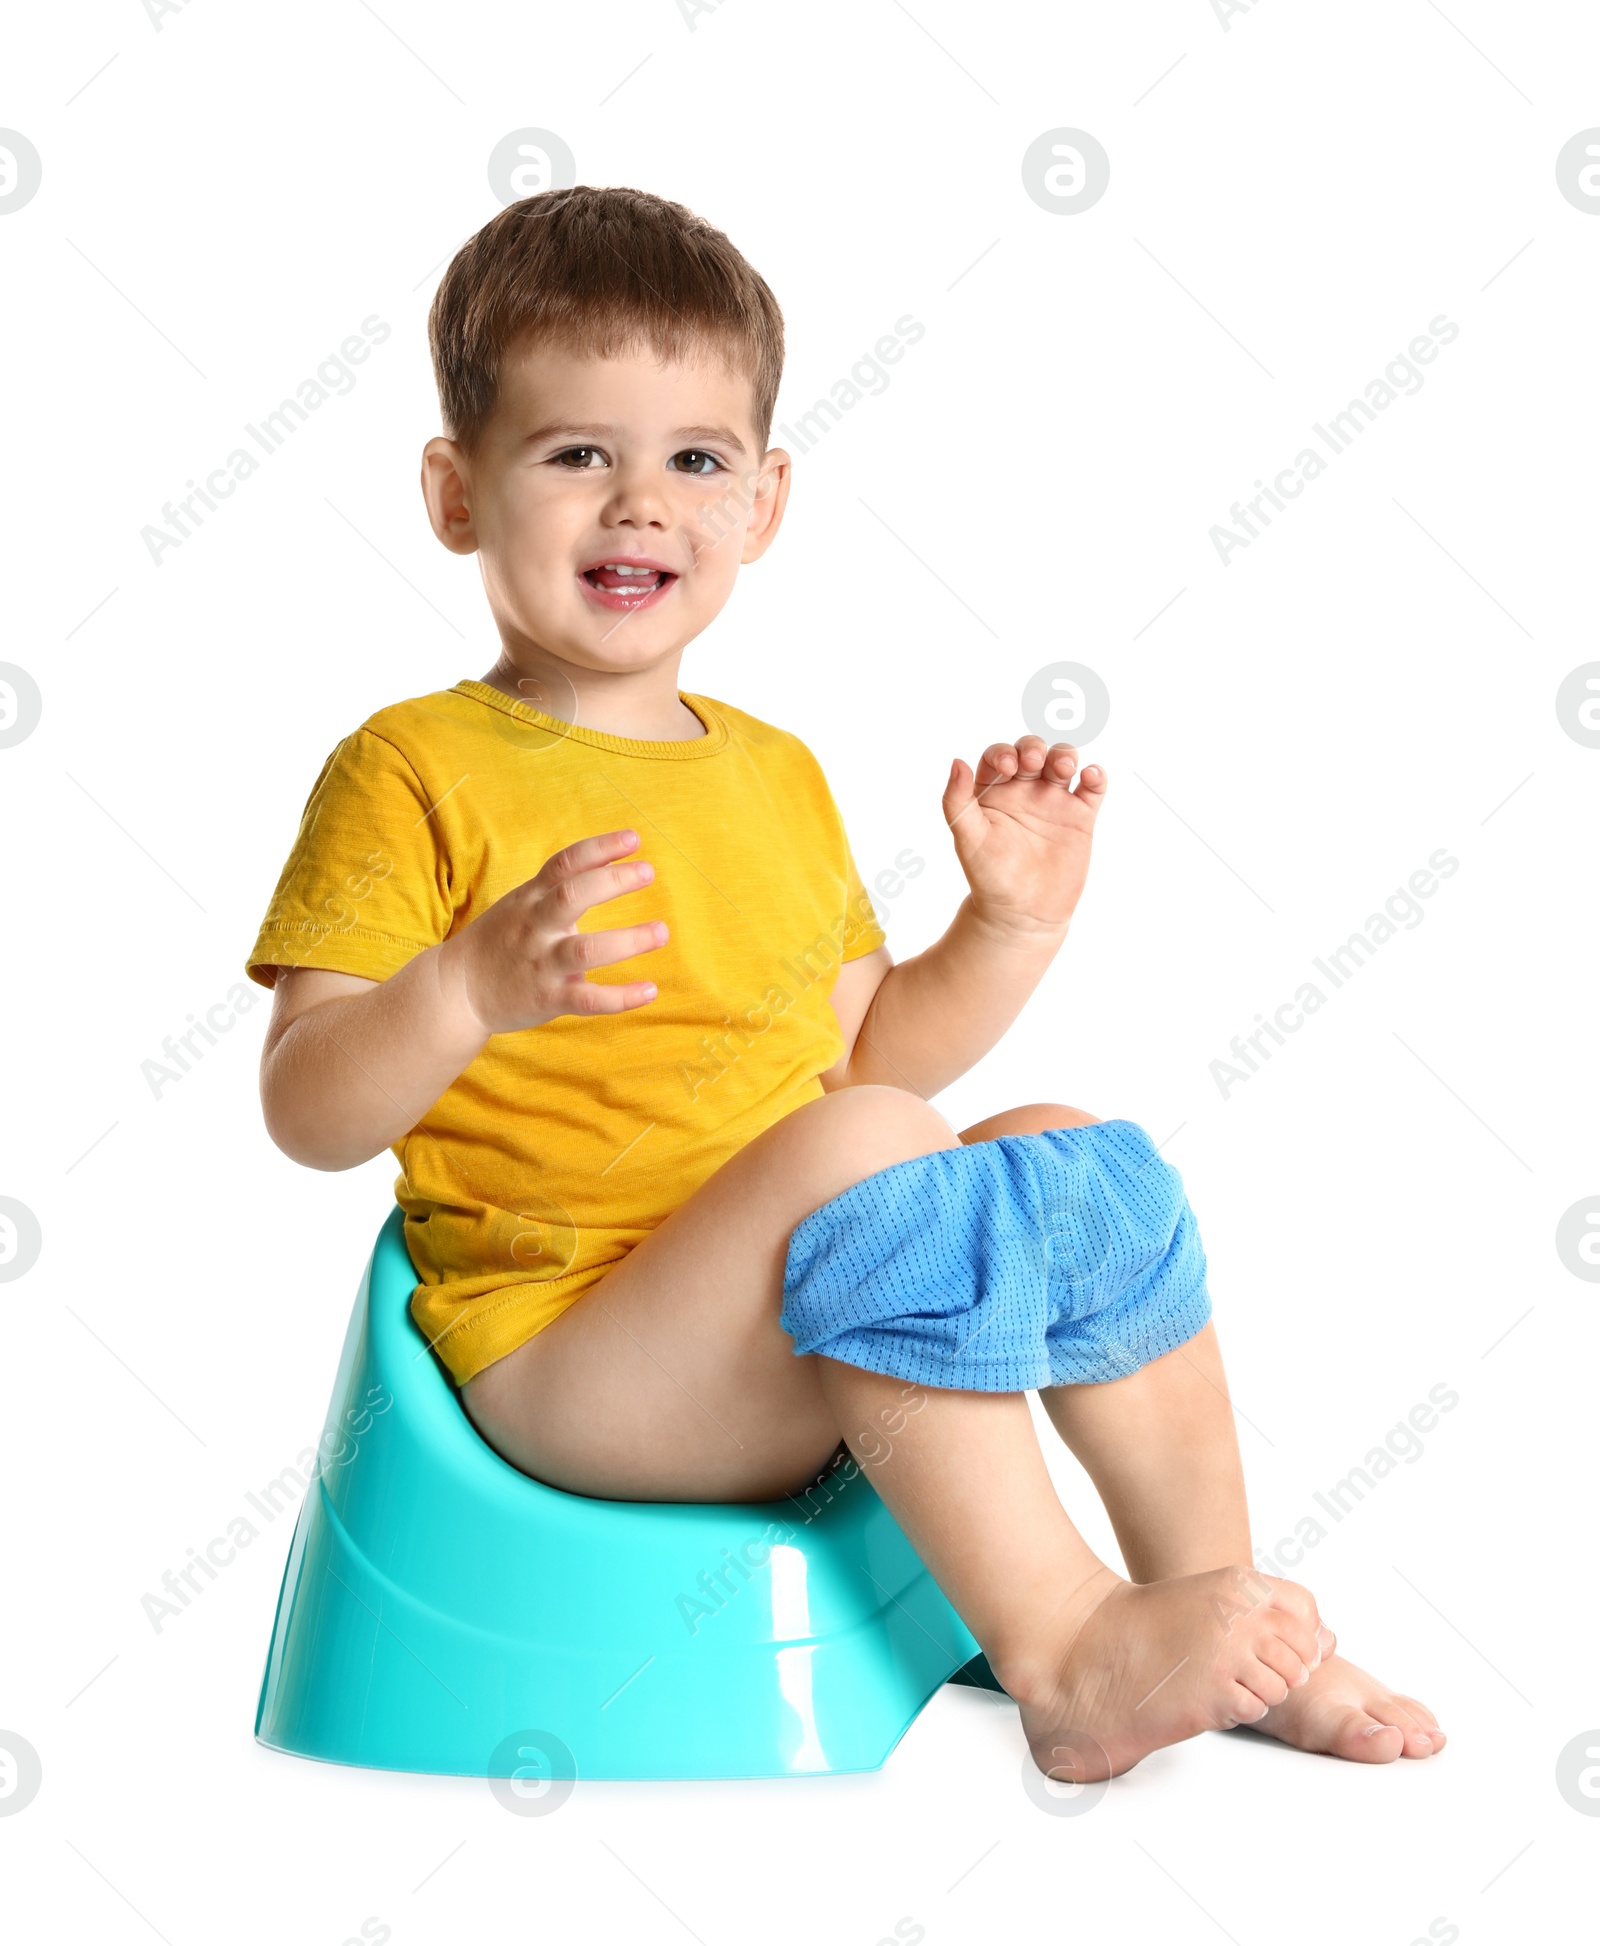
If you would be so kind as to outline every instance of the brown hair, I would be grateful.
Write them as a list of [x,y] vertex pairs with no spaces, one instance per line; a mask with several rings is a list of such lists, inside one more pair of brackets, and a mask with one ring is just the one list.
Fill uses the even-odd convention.
[[752,381],[755,429],[763,449],[769,437],[783,361],[783,316],[770,288],[722,232],[681,205],[640,190],[578,186],[544,192],[512,203],[475,234],[451,260],[429,310],[429,336],[445,434],[472,453],[494,412],[504,356],[524,340],[539,339],[603,357],[646,344],[664,361],[693,359],[709,344]]

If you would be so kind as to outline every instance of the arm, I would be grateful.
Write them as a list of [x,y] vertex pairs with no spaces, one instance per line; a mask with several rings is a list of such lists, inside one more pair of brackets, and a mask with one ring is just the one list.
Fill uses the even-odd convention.
[[268,1133],[285,1153],[311,1168],[346,1170],[377,1155],[411,1129],[479,1053],[491,1035],[535,1027],[564,1014],[614,1013],[648,1004],[657,991],[649,981],[597,985],[585,972],[651,951],[666,941],[663,922],[579,933],[576,920],[590,907],[651,882],[654,869],[644,860],[616,863],[639,846],[635,832],[621,831],[579,841],[549,860],[536,876],[510,892],[455,936],[419,954],[382,983],[317,968],[280,969],[261,1065],[261,1096]]
[[262,1052],[260,1086],[265,1125],[274,1143],[293,1159],[315,1169],[342,1170],[366,1161],[406,1133],[475,1057],[488,1038],[463,1002],[459,980],[451,980],[442,945],[422,953],[382,983],[324,969],[283,968],[276,979],[272,1014]]
[[944,793],[944,810],[970,889],[943,936],[915,958],[895,966],[885,948],[841,967],[832,998],[848,1051],[822,1079],[826,1088],[875,1083],[897,1086],[930,1098],[977,1063],[1014,1021],[1063,944],[1087,874],[1093,825],[1108,784],[1102,769],[1090,765],[1071,789],[1078,754],[1068,745],[1047,746],[1036,736],[986,750],[975,773],[958,758]]

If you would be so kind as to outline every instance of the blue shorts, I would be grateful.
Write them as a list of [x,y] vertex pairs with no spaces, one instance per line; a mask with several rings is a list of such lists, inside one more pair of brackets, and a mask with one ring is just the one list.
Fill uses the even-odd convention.
[[804,1218],[790,1234],[781,1321],[800,1355],[819,1353],[862,1368],[940,1388],[1000,1392],[1106,1381],[1127,1375],[1194,1336],[1211,1316],[1204,1253],[1182,1181],[1138,1124],[1116,1120],[1028,1135],[1009,1135],[902,1161],[860,1181]]

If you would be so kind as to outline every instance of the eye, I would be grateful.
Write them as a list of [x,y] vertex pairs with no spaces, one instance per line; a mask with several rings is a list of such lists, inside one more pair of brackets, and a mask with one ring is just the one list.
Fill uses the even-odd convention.
[[672,465],[700,477],[709,477],[713,471],[725,470],[721,461],[714,455],[699,449],[688,449],[673,456]]
[[552,456],[553,463],[571,470],[590,470],[594,464],[605,465],[605,456],[599,449],[589,446],[576,446],[564,450]]

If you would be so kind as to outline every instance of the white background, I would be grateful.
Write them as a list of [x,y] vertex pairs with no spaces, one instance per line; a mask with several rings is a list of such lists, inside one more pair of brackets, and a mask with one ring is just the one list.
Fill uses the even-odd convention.
[[[674,0],[591,9],[351,0],[240,10],[201,0],[152,24],[139,0],[93,0],[10,19],[0,112],[44,157],[39,195],[1,222],[8,352],[8,659],[40,684],[43,722],[0,760],[11,899],[0,1189],[38,1213],[44,1253],[5,1288],[0,1724],[41,1753],[42,1791],[0,1830],[8,1932],[21,1939],[339,1944],[374,1917],[401,1943],[470,1938],[841,1942],[1055,1938],[1407,1943],[1446,1918],[1465,1941],[1579,1937],[1593,1921],[1596,1823],[1561,1799],[1557,1754],[1600,1721],[1592,1526],[1597,1291],[1557,1258],[1557,1219],[1597,1192],[1594,869],[1600,759],[1557,721],[1561,678],[1594,658],[1596,220],[1557,193],[1556,153],[1599,118],[1600,24],[1588,8],[1266,1],[1221,23],[1209,0],[1060,11],[872,0],[847,12],[734,0],[688,24]],[[1461,1402],[1300,1567],[1353,1658],[1431,1702],[1454,1740],[1440,1759],[1372,1771],[1215,1734],[1148,1759],[1085,1818],[1048,1817],[1024,1795],[1015,1711],[987,1694],[940,1693],[879,1774],[761,1785],[581,1785],[558,1817],[510,1818],[479,1783],[322,1768],[256,1747],[251,1723],[289,1530],[286,1517],[157,1635],[140,1601],[318,1435],[357,1277],[390,1196],[391,1159],[331,1178],[291,1165],[261,1131],[254,1074],[265,1004],[157,1100],[140,1065],[236,982],[311,781],[334,742],[381,704],[483,673],[496,653],[475,569],[432,542],[415,479],[437,423],[423,323],[441,265],[497,208],[484,165],[502,135],[531,125],[561,133],[585,182],[647,186],[716,221],[774,285],[790,331],[781,420],[806,409],[908,312],[927,335],[799,466],[786,532],[684,663],[683,684],[785,724],[823,759],[868,881],[908,845],[928,862],[887,911],[897,957],[937,937],[962,891],[938,805],[950,756],[1017,733],[1026,678],[1063,658],[1101,672],[1113,712],[1092,753],[1112,774],[1090,886],[1067,949],[1006,1043],[940,1101],[956,1123],[1041,1097],[1143,1121],[1183,1171],[1204,1230],[1260,1543],[1273,1544],[1435,1384]],[[393,333],[338,397],[157,568],[139,533],[372,313]],[[1460,336],[1270,529],[1223,566],[1207,533],[1441,313]],[[1461,861],[1424,910],[1255,1076],[1223,1097],[1209,1067],[1442,845]],[[1111,156],[1110,190],[1091,211],[1047,213],[1023,192],[1023,151],[1059,126],[1090,130]],[[1081,1474],[1055,1453],[1062,1493],[1093,1539],[1111,1545]]]

